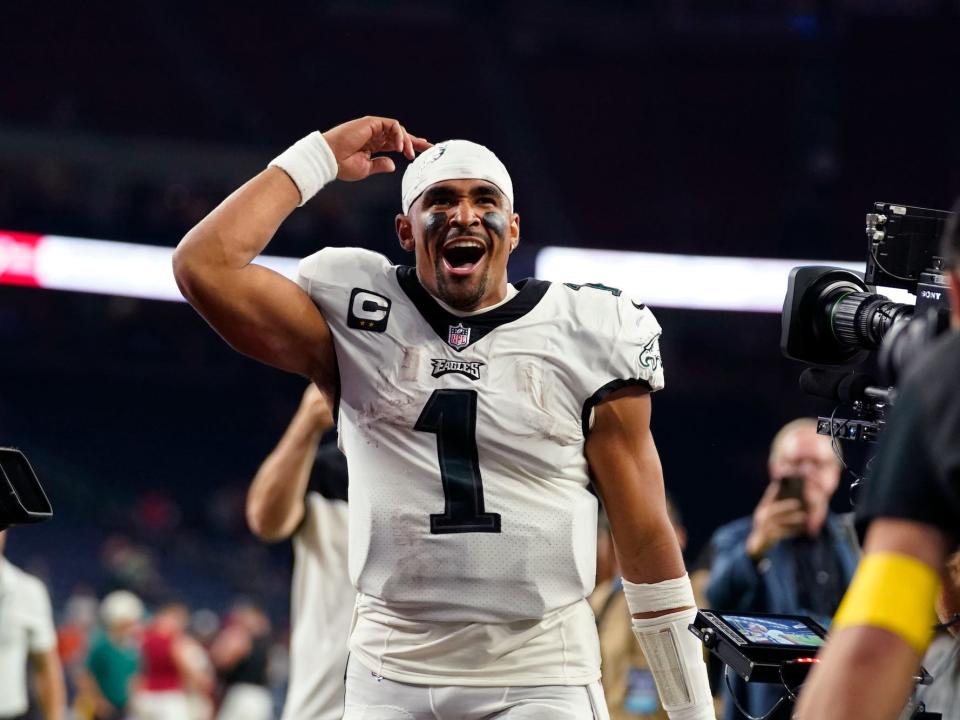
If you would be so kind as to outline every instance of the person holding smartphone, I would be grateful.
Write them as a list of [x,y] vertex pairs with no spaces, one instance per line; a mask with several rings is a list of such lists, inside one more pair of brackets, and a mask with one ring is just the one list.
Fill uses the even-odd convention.
[[[788,423],[773,437],[768,462],[769,483],[752,515],[720,527],[710,540],[713,557],[706,593],[710,608],[726,612],[758,612],[812,616],[820,624],[829,625],[856,567],[859,553],[852,527],[846,518],[830,513],[830,501],[840,482],[841,466],[828,437],[818,435],[814,418],[799,418]],[[764,715],[784,692],[777,685],[744,684],[737,677],[733,688],[741,705],[752,715]],[[743,716],[727,698],[724,720],[737,720]],[[785,702],[771,718],[788,718],[791,710]]]

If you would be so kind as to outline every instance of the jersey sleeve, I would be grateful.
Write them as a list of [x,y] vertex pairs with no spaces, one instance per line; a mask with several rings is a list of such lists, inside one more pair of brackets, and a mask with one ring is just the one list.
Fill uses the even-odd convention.
[[580,319],[591,331],[591,336],[584,341],[584,349],[588,362],[588,384],[598,403],[607,394],[628,385],[640,385],[653,392],[664,388],[664,374],[659,344],[661,328],[650,309],[643,304],[624,295],[613,297],[614,303],[595,301],[587,314],[581,313]]
[[664,387],[664,375],[659,342],[662,330],[651,310],[642,303],[625,296],[620,296],[618,305],[619,315],[619,329],[612,348],[610,373],[629,382],[644,385],[652,392],[660,390]]
[[580,336],[577,342],[583,395],[582,422],[585,435],[592,424],[592,409],[611,393],[629,386],[640,386],[651,392],[664,388],[664,373],[659,344],[661,328],[650,309],[640,301],[617,290],[600,286],[583,286],[567,285],[573,292],[575,322]]
[[44,586],[39,580],[31,578],[30,589],[31,600],[30,607],[29,637],[28,642],[30,653],[36,653],[46,652],[56,647],[57,640],[49,594]]
[[[352,300],[351,295],[356,299],[355,291],[362,292],[368,289],[393,267],[383,255],[362,248],[325,248],[299,261],[296,281],[310,296],[335,332],[341,320],[345,323],[350,314]],[[361,312],[366,296],[357,301]]]

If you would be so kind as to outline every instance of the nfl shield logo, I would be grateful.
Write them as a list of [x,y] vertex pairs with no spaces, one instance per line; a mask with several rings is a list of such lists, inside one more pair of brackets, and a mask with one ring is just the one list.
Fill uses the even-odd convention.
[[470,328],[465,328],[462,323],[459,323],[455,326],[449,326],[448,343],[455,348],[461,348],[466,346],[469,344],[470,332]]

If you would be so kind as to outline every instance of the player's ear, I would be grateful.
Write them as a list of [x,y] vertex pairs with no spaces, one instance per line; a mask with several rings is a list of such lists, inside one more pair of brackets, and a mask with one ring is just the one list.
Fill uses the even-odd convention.
[[415,248],[415,240],[413,234],[411,221],[407,215],[402,214],[398,214],[395,219],[395,228],[398,240],[402,248],[409,252],[413,252]]
[[511,219],[508,232],[510,243],[510,252],[516,249],[520,241],[520,217],[518,213],[513,213]]

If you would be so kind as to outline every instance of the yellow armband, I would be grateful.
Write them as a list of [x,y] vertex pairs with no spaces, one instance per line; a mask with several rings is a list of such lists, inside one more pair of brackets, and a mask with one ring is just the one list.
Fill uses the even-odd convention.
[[884,629],[901,637],[922,656],[931,640],[936,619],[934,604],[940,588],[940,577],[930,566],[908,555],[886,552],[867,554],[861,562],[848,590],[843,599],[832,624],[833,629],[857,626],[870,626]]

